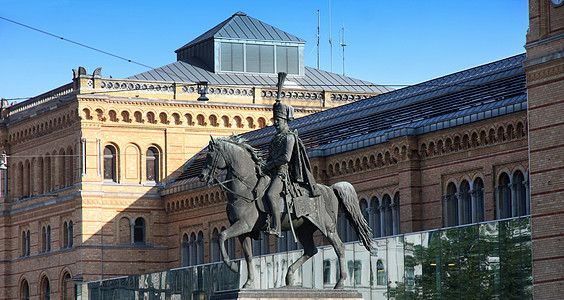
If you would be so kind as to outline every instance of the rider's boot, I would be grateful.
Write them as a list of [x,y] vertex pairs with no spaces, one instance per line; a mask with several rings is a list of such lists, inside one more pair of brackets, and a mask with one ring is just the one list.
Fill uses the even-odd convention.
[[274,209],[273,208],[272,217],[272,224],[271,228],[269,228],[268,234],[273,235],[275,235],[277,237],[281,237],[281,225],[280,227],[281,219],[281,214],[280,210]]

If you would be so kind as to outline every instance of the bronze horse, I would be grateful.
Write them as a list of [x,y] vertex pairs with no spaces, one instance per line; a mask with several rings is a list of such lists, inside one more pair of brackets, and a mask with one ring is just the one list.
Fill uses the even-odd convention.
[[[219,233],[218,242],[223,260],[234,272],[238,271],[236,265],[228,256],[224,243],[229,238],[238,237],[241,243],[247,265],[248,276],[243,288],[251,288],[254,278],[254,265],[252,259],[252,249],[251,238],[257,238],[260,231],[266,230],[266,224],[267,214],[259,209],[252,192],[259,178],[259,170],[262,160],[258,151],[250,146],[239,136],[234,135],[224,138],[210,139],[205,165],[200,175],[200,180],[205,182],[209,185],[218,184],[226,191],[228,204],[226,210],[231,226]],[[282,230],[289,230],[291,221],[298,239],[304,250],[303,255],[289,267],[285,280],[287,285],[293,285],[294,273],[301,265],[318,252],[313,239],[313,233],[319,229],[326,237],[335,250],[339,260],[340,276],[334,288],[339,289],[343,288],[347,272],[344,259],[345,253],[343,244],[337,233],[337,216],[339,204],[346,214],[347,218],[362,241],[365,248],[371,251],[371,231],[360,210],[357,195],[352,185],[347,182],[338,182],[329,187],[325,185],[317,184],[322,194],[319,207],[314,214],[300,217],[296,217],[295,212],[290,216],[284,212],[282,219]],[[217,172],[222,169],[227,169],[226,180],[222,182],[217,179]]]

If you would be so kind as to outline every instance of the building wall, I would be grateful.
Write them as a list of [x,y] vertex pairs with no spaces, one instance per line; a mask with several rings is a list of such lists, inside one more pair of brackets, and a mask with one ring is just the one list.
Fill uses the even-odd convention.
[[562,136],[563,128],[562,116],[564,112],[564,6],[554,7],[549,1],[529,0],[530,26],[526,44],[527,56],[524,66],[527,76],[530,145],[531,195],[534,294],[536,298],[542,299],[557,298],[564,294],[564,256],[564,244],[562,240],[564,233],[564,162],[564,146]]
[[[399,192],[399,230],[394,229],[390,234],[406,233],[447,227],[444,196],[449,183],[453,183],[458,187],[465,180],[471,183],[480,178],[484,184],[484,219],[469,222],[488,221],[502,218],[496,209],[499,205],[497,192],[501,173],[511,176],[519,171],[526,177],[528,173],[528,144],[525,111],[418,136],[406,136],[378,145],[327,157],[316,157],[311,160],[313,172],[318,182],[330,185],[344,180],[353,183],[360,200],[368,203],[369,215],[382,205],[385,194],[393,198]],[[212,188],[202,187],[164,196],[165,206],[171,230],[169,243],[170,255],[171,268],[181,267],[180,245],[184,234],[203,232],[205,238],[204,243],[205,262],[211,262],[209,250],[212,246],[212,231],[228,224],[225,212],[226,199],[217,187]],[[275,253],[278,248],[275,241],[271,238],[270,251]],[[315,241],[320,245],[328,243],[318,234]],[[237,257],[241,257],[240,248],[237,244]]]
[[[240,133],[270,125],[275,89],[243,86],[211,86],[208,95],[211,101],[204,103],[196,101],[199,96],[191,84],[182,85],[175,83],[101,78],[100,74],[86,75],[84,68],[79,68],[72,83],[3,110],[0,122],[0,151],[6,151],[8,170],[1,171],[2,183],[0,202],[3,206],[0,223],[0,299],[15,299],[20,296],[22,287],[27,281],[31,298],[39,299],[47,281],[50,285],[51,297],[62,297],[66,278],[71,277],[70,283],[164,270],[178,264],[178,230],[170,231],[174,223],[166,213],[164,203],[158,191],[163,182],[175,177],[183,170],[183,165],[209,141],[209,135],[222,136]],[[354,99],[371,95],[363,93],[311,90],[294,90],[285,100],[295,104],[297,117],[343,104]],[[109,145],[116,149],[116,181],[104,180],[104,148]],[[159,152],[158,177],[155,182],[147,180],[147,150],[152,146]],[[135,243],[135,221],[145,220],[145,243]],[[63,226],[72,220],[73,246],[64,245]],[[45,226],[51,229],[50,250],[43,250],[42,230]],[[30,232],[28,254],[25,248],[26,232]]]

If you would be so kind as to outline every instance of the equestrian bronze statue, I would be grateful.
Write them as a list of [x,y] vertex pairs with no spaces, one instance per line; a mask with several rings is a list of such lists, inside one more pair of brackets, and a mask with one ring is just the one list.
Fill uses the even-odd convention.
[[[260,231],[279,237],[282,230],[290,230],[303,246],[304,254],[289,267],[286,277],[286,285],[293,285],[293,277],[296,270],[317,252],[312,235],[318,230],[325,236],[335,250],[339,261],[339,278],[334,289],[342,289],[347,272],[344,259],[344,246],[337,232],[337,215],[340,206],[367,250],[371,251],[371,231],[360,210],[358,198],[353,186],[347,182],[341,182],[328,186],[316,183],[311,172],[310,164],[302,142],[295,131],[289,131],[288,121],[294,118],[294,108],[277,100],[273,107],[274,115],[274,125],[277,131],[269,146],[269,155],[265,163],[260,152],[248,144],[242,137],[235,135],[224,138],[211,138],[205,164],[199,178],[209,185],[220,185],[226,193],[228,204],[226,210],[231,226],[219,233],[218,242],[223,260],[233,271],[237,272],[236,264],[231,261],[227,254],[224,243],[228,238],[238,237],[241,243],[248,270],[248,276],[243,288],[250,288],[254,279],[254,265],[252,259],[252,239],[258,239]],[[217,176],[219,171],[226,169],[225,179],[221,181]],[[284,76],[279,76],[278,95],[280,94]]]

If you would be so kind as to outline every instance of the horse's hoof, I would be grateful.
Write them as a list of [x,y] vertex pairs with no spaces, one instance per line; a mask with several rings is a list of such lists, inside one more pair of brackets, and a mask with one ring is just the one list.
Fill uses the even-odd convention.
[[339,289],[343,289],[344,287],[344,286],[343,282],[339,282],[335,285],[334,289],[339,290]]
[[242,287],[242,289],[247,289],[252,287],[252,282],[247,281]]

